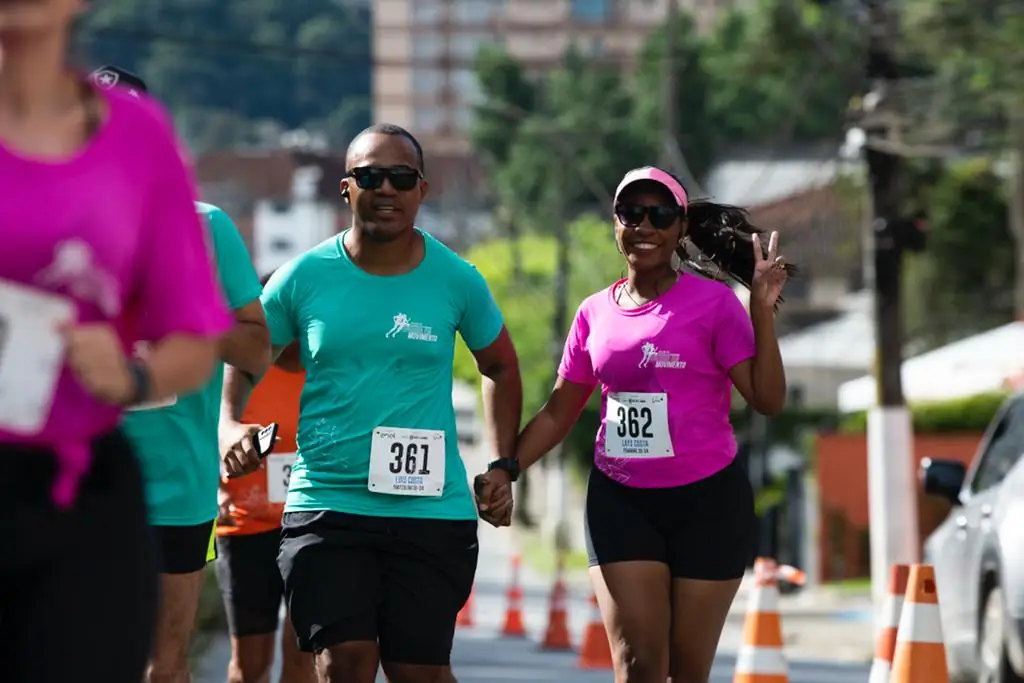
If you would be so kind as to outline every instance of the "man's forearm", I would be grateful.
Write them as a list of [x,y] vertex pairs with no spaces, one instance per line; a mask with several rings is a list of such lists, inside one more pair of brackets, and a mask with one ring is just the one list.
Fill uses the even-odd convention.
[[483,399],[483,407],[486,436],[488,442],[494,450],[497,458],[514,458],[516,441],[520,426],[522,407],[522,386],[520,373],[518,367],[503,367],[491,370],[482,377],[481,384]]
[[238,321],[232,330],[222,337],[219,344],[219,354],[222,361],[228,365],[253,375],[260,376],[265,373],[271,362],[270,335],[266,325],[247,321]]
[[270,364],[280,355],[284,347],[272,347],[269,354],[268,363],[260,373],[252,373],[232,365],[226,365],[222,392],[221,411],[221,420],[240,422],[249,399],[253,390],[262,378]]

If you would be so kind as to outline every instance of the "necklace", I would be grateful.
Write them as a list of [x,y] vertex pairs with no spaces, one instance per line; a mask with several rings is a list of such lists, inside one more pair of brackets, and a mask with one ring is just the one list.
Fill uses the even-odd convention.
[[[637,300],[629,291],[629,285],[628,281],[624,281],[619,287],[614,299],[615,303],[621,307],[621,300],[623,292],[631,300],[636,307],[641,307],[655,300],[663,294],[660,290],[660,283],[655,286],[655,296],[642,302]],[[678,272],[672,282],[673,285],[678,281],[679,277]]]

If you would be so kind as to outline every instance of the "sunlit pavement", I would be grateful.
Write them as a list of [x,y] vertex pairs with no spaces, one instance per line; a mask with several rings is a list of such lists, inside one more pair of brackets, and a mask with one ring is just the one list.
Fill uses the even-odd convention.
[[[481,555],[474,595],[472,628],[459,628],[453,653],[453,671],[460,683],[540,683],[547,681],[566,683],[606,683],[613,680],[610,671],[590,671],[578,669],[578,654],[542,651],[538,643],[546,629],[549,586],[544,578],[524,572],[523,617],[529,639],[506,639],[499,636],[507,604],[506,595],[511,550],[507,530],[497,531],[481,525]],[[866,664],[852,665],[793,660],[791,665],[791,683],[865,683],[870,669]],[[723,636],[719,656],[712,678],[712,683],[729,683],[732,679],[734,663],[732,655],[740,645],[742,623],[731,619]],[[223,640],[214,644],[196,672],[195,683],[224,683],[228,655],[227,642]],[[569,621],[573,643],[578,645],[590,615],[586,592],[574,588],[569,603]],[[385,682],[381,674],[377,681]]]
[[[551,578],[538,575],[524,568],[522,576],[523,598],[523,619],[529,639],[506,639],[499,636],[507,605],[507,591],[511,567],[510,559],[515,551],[509,529],[498,530],[480,523],[480,557],[474,591],[472,615],[474,620],[473,628],[459,628],[454,645],[452,663],[453,672],[460,683],[543,683],[547,681],[563,683],[609,683],[614,680],[610,671],[589,671],[578,669],[578,654],[541,651],[539,645],[546,628]],[[790,683],[866,683],[869,672],[868,664],[839,664],[790,659]],[[730,618],[723,634],[711,683],[731,683],[733,674],[735,653],[742,641],[742,618]],[[194,683],[224,683],[229,654],[227,638],[222,638],[212,645],[194,673]],[[569,622],[572,643],[578,646],[590,615],[589,595],[585,582],[570,587]],[[834,653],[843,648],[843,632],[856,626],[853,620],[844,625],[842,619],[830,619],[826,629],[822,621],[816,621],[810,630],[823,632],[829,642],[823,652]],[[483,471],[486,463],[482,453],[465,452],[469,473]],[[276,664],[271,682],[278,683],[279,669]],[[378,682],[385,683],[384,674],[378,674]]]

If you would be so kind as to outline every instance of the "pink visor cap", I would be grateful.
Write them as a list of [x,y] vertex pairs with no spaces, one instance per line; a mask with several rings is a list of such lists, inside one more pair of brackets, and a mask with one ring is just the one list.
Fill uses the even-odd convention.
[[672,194],[678,205],[685,210],[688,206],[688,199],[686,191],[678,181],[668,173],[655,167],[647,166],[628,171],[616,189],[614,202],[618,201],[619,196],[627,186],[639,181],[653,181],[663,186]]

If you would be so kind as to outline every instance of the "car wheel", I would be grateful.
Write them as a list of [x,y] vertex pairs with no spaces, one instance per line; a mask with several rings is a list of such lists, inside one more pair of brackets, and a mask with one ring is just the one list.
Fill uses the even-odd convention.
[[1008,661],[1005,646],[1005,619],[1001,589],[997,586],[990,590],[985,600],[978,638],[979,645],[978,660],[978,683],[1024,683],[1021,678],[1014,674]]

